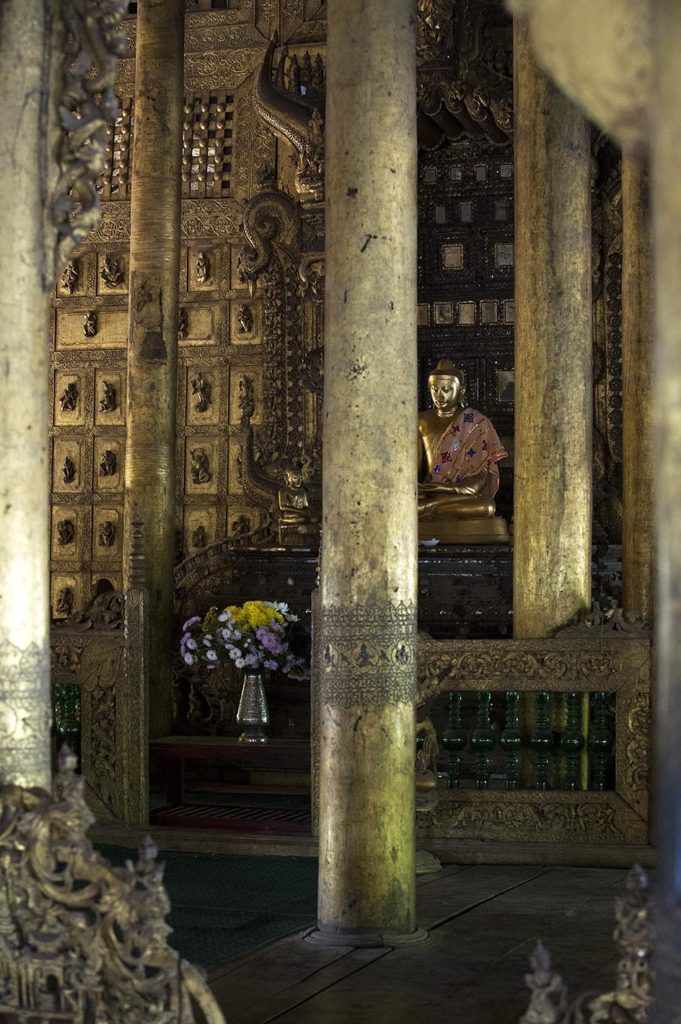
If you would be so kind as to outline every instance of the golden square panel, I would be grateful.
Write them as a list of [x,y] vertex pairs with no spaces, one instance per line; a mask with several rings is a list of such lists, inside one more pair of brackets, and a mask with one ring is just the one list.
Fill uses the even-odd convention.
[[429,304],[425,303],[419,303],[417,306],[417,326],[429,326]]
[[54,421],[56,425],[65,426],[84,426],[86,414],[86,401],[84,375],[80,374],[57,372],[55,376],[55,388]]
[[511,179],[513,176],[513,162],[504,162],[499,165],[499,174],[500,178],[505,179]]
[[86,580],[83,574],[57,572],[52,574],[50,585],[51,599],[51,619],[65,619],[75,611],[83,608],[87,598],[86,587]]
[[227,391],[224,378],[228,371],[226,367],[202,367],[200,363],[186,367],[186,423],[192,425],[214,425],[220,422],[220,414],[227,399]]
[[230,378],[230,397],[229,422],[234,425],[240,425],[244,411],[253,410],[250,420],[251,424],[258,425],[262,420],[262,381],[261,370],[257,368],[240,368],[232,367]]
[[123,487],[125,463],[124,445],[119,439],[98,437],[95,441],[94,454],[94,473],[95,489],[101,493],[120,491]]
[[514,264],[514,246],[512,242],[498,242],[494,244],[494,263],[497,268],[511,268]]
[[97,255],[97,294],[101,296],[126,294],[128,290],[128,276],[129,260],[127,252],[115,251],[109,252],[99,251]]
[[73,494],[82,492],[84,488],[83,459],[82,441],[77,438],[67,438],[62,437],[54,439],[53,456],[53,482],[52,487],[55,492]]
[[510,213],[510,202],[507,200],[495,200],[494,205],[494,217],[495,221],[505,221],[509,219]]
[[433,184],[437,182],[438,170],[436,166],[430,165],[423,168],[423,179],[425,183],[429,184]]
[[442,265],[444,270],[458,270],[463,269],[464,263],[464,246],[460,243],[450,243],[442,246]]
[[100,425],[121,425],[125,423],[126,379],[124,371],[108,370],[97,370],[95,376],[95,424]]
[[220,277],[220,248],[208,247],[202,248],[192,247],[187,250],[187,281],[188,291],[214,291],[219,287]]
[[437,302],[433,304],[434,318],[435,325],[445,325],[453,323],[453,306],[452,302]]
[[73,257],[66,262],[57,282],[57,297],[81,296],[87,293],[87,281],[89,260],[94,257],[88,254],[80,257]]
[[480,319],[482,324],[494,324],[498,322],[498,304],[497,300],[481,300],[480,305]]
[[219,445],[216,439],[200,436],[186,439],[185,467],[185,493],[195,495],[215,495],[218,489],[219,471]]
[[128,330],[128,314],[126,309],[100,309],[94,308],[75,311],[58,310],[56,324],[56,349],[76,349],[127,348]]
[[103,508],[98,506],[94,509],[92,535],[92,555],[93,561],[120,561],[121,557],[123,541],[123,523],[122,510],[117,508]]
[[88,549],[89,530],[86,535],[86,526],[89,510],[82,506],[66,505],[52,506],[51,533],[51,558],[55,561],[72,561],[83,558]]
[[182,325],[181,332],[178,332],[179,345],[198,345],[215,344],[217,340],[216,322],[217,314],[217,307],[201,306],[187,303],[180,306],[180,321]]
[[193,554],[215,542],[217,538],[217,511],[214,506],[206,508],[197,508],[185,509],[184,530],[184,549],[187,554]]
[[508,324],[513,324],[515,319],[515,304],[514,300],[506,300],[503,305],[504,307],[504,322]]
[[256,344],[262,341],[262,307],[260,301],[244,300],[233,300],[230,307],[230,340],[232,344]]
[[476,304],[474,301],[458,302],[457,305],[457,315],[459,325],[464,326],[474,325],[476,321]]

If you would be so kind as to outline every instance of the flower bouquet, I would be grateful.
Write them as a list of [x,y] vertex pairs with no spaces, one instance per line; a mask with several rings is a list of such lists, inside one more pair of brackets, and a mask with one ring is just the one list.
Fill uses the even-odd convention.
[[264,670],[279,671],[296,680],[306,679],[308,674],[304,660],[293,653],[290,644],[292,627],[298,620],[298,616],[289,611],[287,604],[281,602],[247,601],[241,606],[228,606],[221,611],[212,606],[204,617],[193,616],[184,623],[180,647],[180,653],[184,663],[190,666],[201,663],[208,669],[216,668],[219,662],[232,662],[236,668],[253,673]]

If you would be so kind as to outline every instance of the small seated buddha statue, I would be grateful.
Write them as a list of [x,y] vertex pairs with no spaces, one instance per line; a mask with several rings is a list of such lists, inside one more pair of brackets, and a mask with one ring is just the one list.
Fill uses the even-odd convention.
[[302,470],[295,467],[285,469],[283,486],[279,487],[277,492],[278,530],[280,544],[301,544],[305,541],[317,536],[319,529],[319,515],[311,508]]
[[493,499],[499,488],[498,462],[508,456],[489,418],[466,404],[464,377],[450,360],[440,360],[427,378],[434,409],[419,412],[419,473],[418,496],[419,540],[437,539],[443,543],[508,543],[510,539],[505,520],[495,516],[496,507]]

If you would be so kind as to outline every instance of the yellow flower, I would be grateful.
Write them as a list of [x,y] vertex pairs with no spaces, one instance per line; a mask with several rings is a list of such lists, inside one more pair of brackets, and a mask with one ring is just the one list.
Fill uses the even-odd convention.
[[284,616],[267,602],[261,601],[246,601],[243,606],[229,606],[224,610],[232,615],[236,628],[243,632],[248,631],[254,631],[261,626],[267,626],[273,620],[281,624],[284,620]]

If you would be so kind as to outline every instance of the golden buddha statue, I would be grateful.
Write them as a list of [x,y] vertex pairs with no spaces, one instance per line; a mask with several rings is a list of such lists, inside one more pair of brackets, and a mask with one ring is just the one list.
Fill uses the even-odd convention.
[[427,378],[434,408],[419,413],[419,473],[418,496],[419,540],[437,539],[444,543],[504,543],[510,540],[505,520],[495,516],[496,508],[494,498],[499,486],[499,472],[497,463],[508,455],[489,419],[478,411],[466,406],[464,376],[450,360],[440,360]]
[[292,466],[284,471],[284,484],[277,490],[278,528],[280,543],[301,543],[318,532],[319,516],[310,506],[302,470]]

